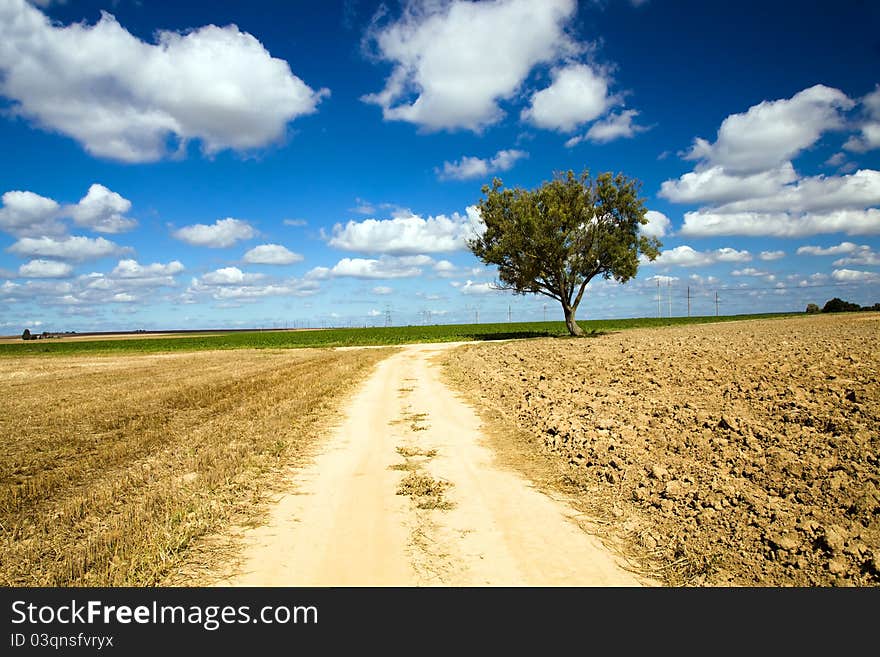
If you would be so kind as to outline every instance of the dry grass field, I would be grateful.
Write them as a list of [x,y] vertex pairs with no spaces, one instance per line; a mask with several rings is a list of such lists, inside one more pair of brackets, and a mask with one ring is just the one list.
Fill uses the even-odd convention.
[[606,536],[643,565],[644,571],[669,584],[773,586],[879,585],[880,576],[880,315],[873,312],[624,331],[581,340],[549,339],[467,346],[445,357],[449,379],[475,402],[493,435],[493,444],[508,462],[551,488],[569,493]]
[[152,585],[171,579],[201,537],[256,517],[283,466],[297,462],[345,396],[387,354],[387,350],[330,351],[305,349],[280,351],[254,350],[103,357],[21,357],[0,359],[0,442],[0,586]]

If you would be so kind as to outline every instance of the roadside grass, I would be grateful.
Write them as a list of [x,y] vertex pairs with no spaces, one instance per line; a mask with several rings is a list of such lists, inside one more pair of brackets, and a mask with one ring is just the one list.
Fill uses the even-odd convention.
[[166,355],[59,358],[24,357],[0,359],[0,398],[4,399],[0,425],[0,586],[150,586],[178,573],[201,538],[232,524],[245,524],[259,515],[283,468],[302,460],[308,448],[345,396],[388,353],[387,349],[347,351],[245,351]]
[[[397,345],[411,343],[420,343],[548,337],[569,337],[564,322],[532,322],[528,323],[506,323],[322,329],[318,330],[278,330],[231,332],[186,336],[133,338],[121,340],[102,339],[98,336],[93,340],[83,336],[72,339],[62,338],[0,344],[0,357],[13,357],[31,354],[60,355],[176,352],[239,349],[278,349],[320,347]],[[803,316],[803,312],[775,314],[658,318],[642,318],[610,320],[579,320],[579,324],[589,336],[633,328],[659,327],[780,317]]]

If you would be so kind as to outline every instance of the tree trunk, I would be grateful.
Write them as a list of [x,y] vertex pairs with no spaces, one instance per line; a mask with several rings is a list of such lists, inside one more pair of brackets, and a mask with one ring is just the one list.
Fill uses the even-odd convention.
[[572,308],[564,303],[563,307],[566,325],[571,335],[575,337],[582,337],[584,333],[580,326],[576,323],[575,316],[576,308]]

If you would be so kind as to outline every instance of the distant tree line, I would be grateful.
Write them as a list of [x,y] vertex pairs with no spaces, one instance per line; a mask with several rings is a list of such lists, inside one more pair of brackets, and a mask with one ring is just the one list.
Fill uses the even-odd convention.
[[63,333],[45,331],[41,333],[32,333],[29,329],[25,328],[21,336],[21,340],[34,340],[54,338],[75,334],[75,331],[67,331]]
[[827,301],[825,305],[820,309],[817,304],[811,303],[807,305],[805,312],[810,314],[822,312],[822,313],[843,312],[874,311],[880,311],[880,303],[876,303],[871,306],[862,306],[858,304],[842,300],[836,297]]

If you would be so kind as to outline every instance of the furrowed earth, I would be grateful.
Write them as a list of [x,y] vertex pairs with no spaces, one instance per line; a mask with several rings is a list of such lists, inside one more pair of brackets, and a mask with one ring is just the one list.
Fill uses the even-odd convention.
[[550,489],[563,490],[596,520],[605,537],[660,580],[673,585],[819,586],[880,585],[880,314],[856,313],[613,332],[590,339],[545,339],[465,346],[444,358],[447,379],[475,403],[492,436],[492,443],[508,460]]

